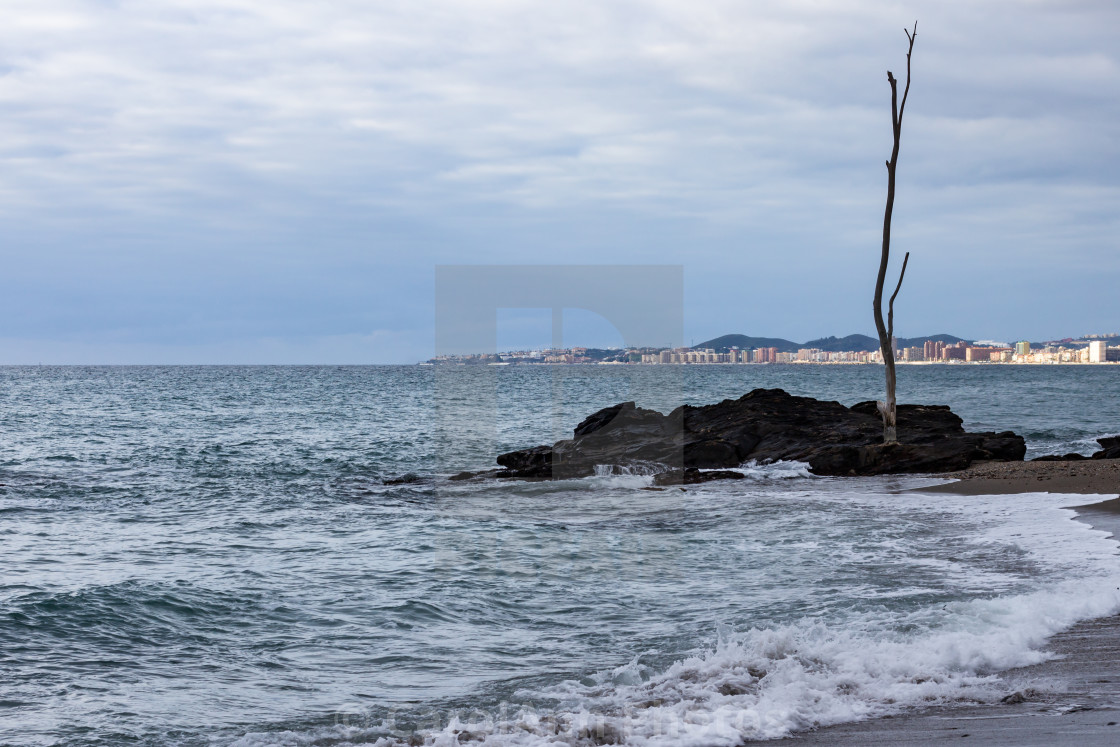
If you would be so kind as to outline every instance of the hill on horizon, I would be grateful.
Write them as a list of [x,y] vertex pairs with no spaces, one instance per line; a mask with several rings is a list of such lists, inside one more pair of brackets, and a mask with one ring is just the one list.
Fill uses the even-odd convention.
[[[713,349],[719,352],[727,352],[730,348],[751,349],[762,347],[775,347],[780,352],[794,352],[803,348],[815,348],[829,352],[852,351],[873,351],[879,348],[878,338],[860,334],[854,334],[839,338],[832,336],[816,339],[803,343],[799,343],[782,338],[754,337],[741,334],[728,334],[694,345],[693,349]],[[949,334],[937,334],[926,336],[907,338],[897,338],[898,348],[922,346],[928,340],[951,344],[962,341],[972,342]]]
[[714,349],[718,352],[726,352],[732,347],[743,349],[774,347],[780,352],[796,352],[802,345],[783,338],[753,337],[741,334],[727,334],[692,346],[693,349],[700,349],[709,348]]
[[955,344],[959,342],[964,342],[971,344],[974,340],[962,338],[947,334],[937,334],[924,337],[904,338],[898,338],[898,343],[899,347],[911,347],[924,345],[927,340],[949,344]]

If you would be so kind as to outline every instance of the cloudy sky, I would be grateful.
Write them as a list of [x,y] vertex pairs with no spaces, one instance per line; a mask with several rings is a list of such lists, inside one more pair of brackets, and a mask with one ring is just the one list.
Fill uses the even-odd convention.
[[[870,311],[890,143],[889,91],[884,71],[905,72],[906,27],[918,20],[912,90],[904,126],[894,247],[913,254],[896,312],[900,336],[945,332],[973,338],[1041,339],[1120,330],[1120,6],[1112,0],[877,2],[858,0],[324,0],[6,0],[0,32],[0,241],[4,269],[0,309],[0,362],[412,362],[433,352],[437,264],[683,265],[685,337],[697,341],[728,332],[804,339],[874,331]],[[571,328],[572,344],[611,343],[608,327]],[[517,315],[505,315],[505,339],[521,341]]]

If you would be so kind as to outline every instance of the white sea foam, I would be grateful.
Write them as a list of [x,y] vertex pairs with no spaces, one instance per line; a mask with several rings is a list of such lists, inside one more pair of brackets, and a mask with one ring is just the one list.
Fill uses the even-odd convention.
[[[1047,569],[1046,579],[1033,591],[924,606],[902,613],[879,606],[851,615],[723,634],[712,646],[658,670],[642,663],[643,656],[587,679],[519,693],[518,700],[549,705],[501,714],[460,714],[421,734],[423,743],[448,747],[467,741],[498,745],[601,744],[731,746],[748,739],[775,739],[802,730],[901,712],[911,707],[952,702],[995,702],[1009,692],[999,672],[1045,660],[1046,639],[1080,621],[1120,611],[1120,573],[1115,542],[1102,532],[1070,519],[1074,512],[1058,508],[1054,496],[1038,495],[981,500],[939,495],[940,508],[981,520],[977,543],[1011,550]],[[373,743],[385,747],[403,743],[382,725],[368,729],[334,727],[316,734],[252,735],[243,744]],[[898,500],[898,496],[867,496],[868,502]]]
[[667,469],[666,465],[655,462],[636,462],[626,465],[609,465],[605,464],[595,465],[595,477],[626,476],[653,476]]
[[[783,460],[761,464],[756,460],[751,460],[733,469],[743,473],[746,479],[764,481],[814,477],[809,470],[809,465],[803,462]],[[595,478],[626,476],[652,476],[672,468],[666,465],[654,462],[638,462],[627,465],[595,465]],[[700,469],[701,472],[717,471],[713,469]]]
[[748,479],[767,480],[779,480],[797,478],[811,478],[815,476],[809,471],[809,465],[803,462],[782,460],[764,464],[760,464],[755,460],[751,460],[737,467],[737,471],[743,472]]
[[545,694],[560,698],[568,705],[547,714],[525,712],[507,722],[454,720],[439,732],[427,735],[426,743],[451,747],[465,731],[484,743],[510,745],[623,743],[641,745],[738,745],[745,739],[780,738],[796,731],[899,712],[909,707],[958,701],[994,702],[1008,693],[996,672],[1041,661],[1047,656],[1040,648],[1048,637],[1082,619],[1110,614],[1120,609],[1120,591],[1101,589],[1101,578],[1030,594],[952,606],[937,630],[887,639],[878,634],[809,623],[748,633],[720,641],[715,648],[676,663],[651,677],[637,661],[600,675],[593,685],[570,683]]

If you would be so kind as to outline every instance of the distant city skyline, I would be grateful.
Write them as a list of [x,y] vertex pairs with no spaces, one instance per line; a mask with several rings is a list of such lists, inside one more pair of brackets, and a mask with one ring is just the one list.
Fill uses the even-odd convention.
[[[230,0],[145,4],[77,3],[66,0],[11,0],[0,33],[0,222],[4,291],[0,296],[0,363],[411,363],[434,355],[435,267],[448,264],[683,265],[685,342],[752,327],[792,340],[869,329],[890,142],[888,68],[899,74],[905,66],[906,29],[919,20],[894,216],[894,254],[912,253],[896,309],[896,329],[906,334],[953,329],[1008,342],[1024,329],[1043,341],[1080,329],[1120,329],[1120,46],[1120,5],[1102,0],[874,3],[726,2],[617,4],[430,0],[420,4]],[[614,333],[600,320],[572,312],[565,338],[606,345]],[[510,342],[533,337],[541,315],[512,309],[498,330]]]
[[[1023,339],[1037,345],[1067,341],[1086,341],[1094,339],[1120,340],[1120,331],[1114,332],[1098,332],[1082,334],[1067,334],[1052,338],[1019,335],[1003,340],[962,337],[945,332],[936,333],[968,340],[978,345],[1003,345],[1012,346]],[[498,345],[492,350],[475,352],[510,352],[518,350],[547,350],[553,347],[553,342],[538,323],[536,335],[521,328],[522,335],[519,343],[512,342],[511,336],[499,327]],[[599,338],[597,342],[570,330],[562,337],[563,348],[580,347],[596,349],[623,349],[628,347],[619,336]],[[789,343],[804,345],[832,338],[842,338],[850,335],[819,335],[799,340],[793,340],[768,334],[763,330],[755,330],[761,333],[756,337],[785,339]],[[707,340],[692,339],[685,342],[687,347],[701,348]],[[855,333],[867,337],[876,345],[874,333]],[[912,336],[896,335],[896,338],[908,339]],[[728,335],[717,335],[714,339]]]
[[[864,335],[818,338],[802,343],[776,338],[725,335],[700,344],[676,347],[630,346],[597,348],[588,346],[536,346],[519,349],[505,349],[436,355],[420,365],[596,364],[648,364],[652,365],[808,363],[857,364],[883,364],[883,356],[876,339]],[[1035,342],[1020,339],[1013,344],[996,341],[971,341],[951,335],[941,335],[913,338],[892,338],[895,361],[903,363],[1051,364],[1120,363],[1120,332],[1051,341]]]

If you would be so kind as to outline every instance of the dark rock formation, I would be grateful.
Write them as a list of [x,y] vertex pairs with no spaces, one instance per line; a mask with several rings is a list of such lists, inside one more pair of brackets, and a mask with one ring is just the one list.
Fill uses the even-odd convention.
[[1120,459],[1120,436],[1115,436],[1096,439],[1103,449],[1097,452],[1092,455],[1091,459]]
[[425,482],[424,478],[414,473],[407,473],[398,477],[384,480],[383,484],[387,486],[410,484],[415,484]]
[[553,478],[552,464],[553,452],[552,447],[544,446],[539,446],[519,451],[512,452],[498,456],[496,461],[504,468],[496,475],[500,477],[530,477]]
[[689,484],[695,484],[717,480],[736,479],[745,479],[745,473],[729,470],[710,470],[704,471],[694,468],[682,470],[671,470],[657,474],[654,478],[654,484],[658,486]]
[[682,406],[667,415],[637,407],[630,401],[595,412],[576,427],[573,438],[501,455],[497,460],[503,469],[488,474],[498,477],[560,479],[593,475],[598,464],[626,468],[654,468],[667,473],[663,485],[708,480],[697,469],[731,469],[747,461],[795,460],[807,462],[814,473],[822,475],[862,475],[941,472],[963,469],[978,460],[1022,460],[1026,450],[1023,438],[1013,433],[965,433],[961,419],[944,406],[900,405],[898,409],[899,444],[882,445],[882,422],[874,402],[863,402],[849,408],[838,403],[793,396],[780,389],[757,389],[738,399],[705,406]]

